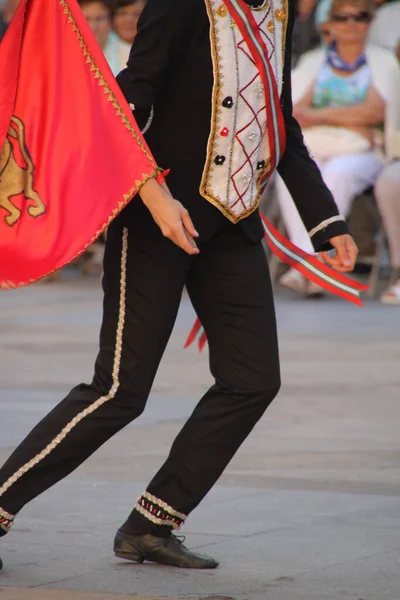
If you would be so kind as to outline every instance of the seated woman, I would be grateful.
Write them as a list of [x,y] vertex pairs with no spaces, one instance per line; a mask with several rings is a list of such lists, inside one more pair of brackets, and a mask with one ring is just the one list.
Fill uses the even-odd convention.
[[384,292],[381,297],[382,303],[389,304],[400,305],[400,134],[398,134],[399,146],[397,155],[399,159],[390,163],[383,169],[375,185],[375,195],[388,238],[391,267],[391,276],[388,288]]
[[[369,26],[373,17],[373,0],[333,0],[329,21],[323,28],[328,31],[330,43],[328,47],[315,50],[303,56],[293,74],[293,84],[294,113],[303,129],[305,139],[320,168],[325,182],[332,193],[341,214],[347,217],[354,197],[373,185],[384,164],[385,142],[397,127],[397,107],[400,100],[400,69],[394,56],[388,50],[366,45]],[[276,190],[284,222],[291,241],[305,251],[312,253],[312,246],[289,193],[281,179],[277,178]],[[295,269],[290,269],[280,280],[282,284],[308,296],[321,291],[313,283],[309,283]]]

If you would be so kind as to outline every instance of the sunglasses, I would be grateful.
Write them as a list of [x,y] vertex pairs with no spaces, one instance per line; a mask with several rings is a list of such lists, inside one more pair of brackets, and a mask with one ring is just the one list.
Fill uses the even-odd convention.
[[362,11],[353,15],[347,14],[337,14],[333,16],[333,21],[339,23],[346,23],[351,21],[357,23],[368,23],[373,19],[370,13],[366,11]]

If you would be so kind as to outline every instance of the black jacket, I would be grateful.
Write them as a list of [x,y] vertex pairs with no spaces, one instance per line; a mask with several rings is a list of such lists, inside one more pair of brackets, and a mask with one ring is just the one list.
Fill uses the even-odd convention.
[[[146,122],[152,105],[154,106],[154,120],[145,138],[160,167],[172,169],[167,181],[172,194],[186,206],[203,240],[210,236],[226,217],[199,194],[199,189],[206,157],[207,143],[210,131],[213,75],[208,18],[204,0],[149,0],[138,23],[138,33],[132,48],[127,68],[118,75],[117,80],[128,101],[135,105],[135,115],[140,126]],[[291,37],[294,21],[294,1],[290,0],[285,60],[281,101],[286,126],[287,147],[278,169],[292,196],[308,231],[338,213],[333,197],[322,180],[320,173],[305,146],[300,128],[292,113],[291,84]],[[335,222],[312,237],[316,250],[328,248],[327,241],[333,236],[348,232],[345,222]],[[242,227],[249,237],[259,240],[263,234],[260,218],[257,211],[231,227]]]

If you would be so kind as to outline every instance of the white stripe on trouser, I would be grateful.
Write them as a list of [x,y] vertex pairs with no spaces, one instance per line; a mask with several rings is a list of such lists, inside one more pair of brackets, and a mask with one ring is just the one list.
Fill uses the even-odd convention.
[[61,431],[40,453],[24,465],[0,487],[0,497],[15,483],[26,473],[39,463],[51,453],[83,419],[93,413],[104,404],[115,397],[119,387],[119,374],[122,352],[123,332],[125,321],[126,283],[127,252],[128,250],[128,231],[125,227],[123,231],[122,242],[121,271],[120,288],[120,297],[118,323],[117,327],[115,349],[112,378],[113,383],[109,393],[101,397],[88,407],[77,415]]

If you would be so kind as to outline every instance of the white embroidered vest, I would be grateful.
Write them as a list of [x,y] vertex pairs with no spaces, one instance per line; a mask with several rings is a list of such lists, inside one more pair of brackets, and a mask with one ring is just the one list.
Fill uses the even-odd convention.
[[[267,102],[270,98],[265,89],[259,69],[249,46],[254,32],[249,26],[249,39],[245,37],[223,0],[205,0],[209,18],[214,75],[211,130],[208,144],[207,157],[200,189],[201,195],[217,207],[234,223],[251,214],[259,205],[262,192],[271,171],[271,156],[268,129],[271,125],[267,118]],[[282,90],[286,32],[288,17],[287,0],[268,0],[258,9],[252,9],[251,12],[267,50],[273,76],[276,81],[279,97]],[[241,10],[242,0],[231,0],[230,4]]]

